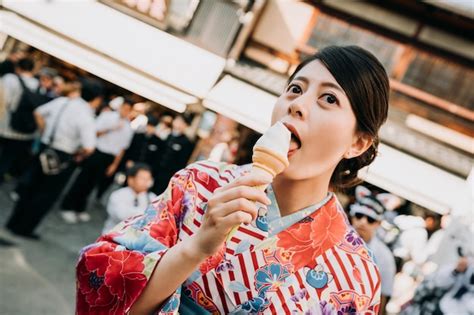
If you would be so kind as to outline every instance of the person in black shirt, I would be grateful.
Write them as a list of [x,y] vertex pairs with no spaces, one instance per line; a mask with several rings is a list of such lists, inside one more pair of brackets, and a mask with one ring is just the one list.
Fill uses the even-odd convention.
[[[136,132],[133,137],[131,144],[126,151],[120,167],[119,166],[119,171],[125,171],[138,163],[144,163],[150,166],[153,177],[156,177],[158,172],[159,162],[164,151],[164,147],[167,139],[171,131],[172,121],[172,117],[168,115],[165,115],[160,118],[160,123],[153,115],[148,115],[147,119],[147,124],[145,132]],[[105,192],[112,183],[113,181],[113,177],[108,177],[101,181],[96,197],[99,201]]]
[[[172,131],[165,143],[162,155],[158,165],[156,168],[157,172],[155,176],[155,182],[152,191],[159,196],[166,188],[169,181],[174,174],[175,173],[186,166],[189,159],[194,148],[194,143],[184,134],[185,130],[189,127],[192,121],[192,117],[187,115],[179,115],[173,120]],[[158,164],[156,160],[152,165]]]

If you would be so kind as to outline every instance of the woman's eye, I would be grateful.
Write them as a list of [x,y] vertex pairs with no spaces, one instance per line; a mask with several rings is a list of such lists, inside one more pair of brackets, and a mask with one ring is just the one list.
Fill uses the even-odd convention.
[[338,100],[334,95],[330,94],[324,94],[322,97],[322,98],[326,103],[331,104],[338,104]]
[[288,87],[287,91],[288,91],[292,93],[298,94],[302,93],[302,89],[297,85],[296,84],[292,84]]

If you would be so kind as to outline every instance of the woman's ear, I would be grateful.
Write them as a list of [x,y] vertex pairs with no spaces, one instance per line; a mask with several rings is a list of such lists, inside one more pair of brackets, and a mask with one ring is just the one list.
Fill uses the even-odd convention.
[[349,150],[345,153],[344,158],[348,159],[360,156],[361,155],[373,144],[373,139],[369,134],[365,133],[359,133],[354,136],[354,138],[353,142]]

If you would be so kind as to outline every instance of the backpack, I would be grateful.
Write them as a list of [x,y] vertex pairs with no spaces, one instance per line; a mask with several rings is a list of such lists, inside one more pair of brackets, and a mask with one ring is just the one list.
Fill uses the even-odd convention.
[[27,134],[32,133],[36,131],[37,127],[33,112],[38,106],[43,104],[49,101],[50,99],[36,91],[32,91],[28,88],[26,86],[23,80],[20,76],[17,76],[22,87],[22,94],[19,101],[18,105],[15,111],[10,112],[10,127],[14,130],[18,132]]

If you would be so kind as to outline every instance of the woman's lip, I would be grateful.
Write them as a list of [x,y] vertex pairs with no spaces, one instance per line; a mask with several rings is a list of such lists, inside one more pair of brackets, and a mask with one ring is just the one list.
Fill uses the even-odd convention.
[[297,137],[301,144],[301,139],[299,134],[295,127],[292,124],[285,122],[283,123],[288,130]]
[[299,149],[291,149],[293,150],[289,150],[287,156],[290,157],[295,154],[298,150]]

